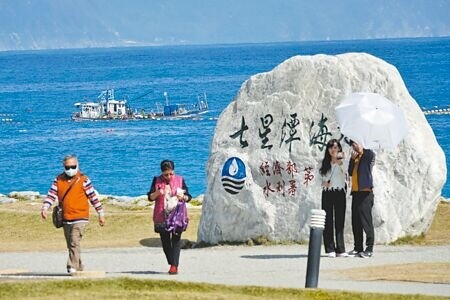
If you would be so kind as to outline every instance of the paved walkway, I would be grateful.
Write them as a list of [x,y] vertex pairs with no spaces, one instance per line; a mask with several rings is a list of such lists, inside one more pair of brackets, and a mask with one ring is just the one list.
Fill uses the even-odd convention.
[[[180,273],[175,276],[167,275],[168,268],[161,248],[151,248],[147,247],[112,249],[87,249],[83,251],[82,257],[87,270],[106,271],[106,277],[128,276],[136,278],[159,279],[215,283],[233,285],[249,285],[300,288],[304,288],[307,262],[307,245],[291,245],[289,246],[222,246],[207,248],[182,250],[180,262]],[[423,247],[401,246],[383,246],[377,245],[373,257],[369,259],[355,258],[321,258],[320,267],[319,288],[337,290],[390,293],[438,295],[450,296],[450,284],[431,284],[408,282],[380,281],[354,281],[340,274],[336,270],[359,267],[420,262],[450,262],[450,246]],[[28,269],[30,274],[18,276],[18,278],[29,278],[33,276],[56,278],[66,278],[65,273],[66,251],[53,252],[0,253],[0,274],[7,269]],[[0,275],[0,280],[6,280],[8,276]]]

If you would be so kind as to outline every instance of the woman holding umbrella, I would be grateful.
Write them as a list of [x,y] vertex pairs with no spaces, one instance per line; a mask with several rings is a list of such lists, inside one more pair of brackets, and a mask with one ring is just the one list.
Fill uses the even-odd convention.
[[[333,258],[337,256],[344,257],[349,255],[345,252],[344,235],[344,229],[346,205],[346,174],[343,165],[343,160],[344,156],[342,151],[342,147],[338,140],[332,139],[327,144],[325,154],[319,171],[322,177],[322,208],[326,213],[325,227],[323,235],[325,250],[329,257]],[[335,244],[333,230],[335,230],[336,243]]]

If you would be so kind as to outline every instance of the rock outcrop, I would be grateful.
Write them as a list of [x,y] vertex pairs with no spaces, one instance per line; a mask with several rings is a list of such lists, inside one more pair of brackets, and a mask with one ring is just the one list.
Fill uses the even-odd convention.
[[[376,243],[386,243],[406,235],[418,235],[429,228],[446,179],[446,166],[444,153],[438,144],[433,132],[419,106],[409,93],[399,73],[395,67],[376,57],[362,53],[349,53],[335,56],[322,55],[294,57],[285,61],[270,72],[254,75],[243,84],[237,96],[220,115],[211,146],[211,152],[207,167],[207,190],[204,198],[202,215],[198,233],[199,241],[213,244],[226,241],[236,242],[263,237],[276,241],[292,240],[297,241],[308,239],[309,230],[308,219],[310,210],[321,206],[321,184],[318,170],[325,151],[324,144],[332,138],[340,139],[347,154],[349,148],[339,130],[334,109],[345,95],[355,92],[372,92],[384,95],[403,109],[410,128],[408,135],[394,151],[377,151],[377,160],[374,168],[375,200],[373,211]],[[350,212],[351,200],[347,197],[346,242],[352,242]]]

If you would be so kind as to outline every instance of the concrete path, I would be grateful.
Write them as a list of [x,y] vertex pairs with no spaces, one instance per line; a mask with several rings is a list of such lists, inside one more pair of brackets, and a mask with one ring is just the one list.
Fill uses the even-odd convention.
[[[180,262],[180,274],[173,276],[167,274],[168,268],[161,248],[150,248],[146,247],[114,249],[83,249],[82,258],[87,270],[106,272],[106,278],[122,276],[150,279],[159,279],[226,284],[231,285],[248,285],[299,288],[304,288],[307,262],[307,245],[291,245],[289,246],[221,246],[197,249],[182,250]],[[450,296],[450,284],[430,284],[410,282],[378,281],[354,281],[340,274],[338,270],[358,267],[421,262],[450,262],[450,246],[423,247],[401,246],[384,246],[376,245],[374,257],[368,259],[358,258],[321,258],[320,267],[319,288],[350,291],[437,295]],[[65,274],[66,251],[51,252],[0,253],[0,274],[9,269],[26,269],[30,272],[26,275],[14,276],[0,275],[0,280],[11,278],[30,278],[35,276],[45,278],[69,278]]]

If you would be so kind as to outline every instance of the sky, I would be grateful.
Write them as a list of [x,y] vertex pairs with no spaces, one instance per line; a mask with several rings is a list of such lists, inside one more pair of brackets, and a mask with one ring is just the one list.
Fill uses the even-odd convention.
[[323,0],[317,1],[303,0],[115,0],[0,0],[0,50],[101,47],[124,46],[243,43],[284,42],[297,41],[421,37],[437,37],[450,35],[450,0]]

